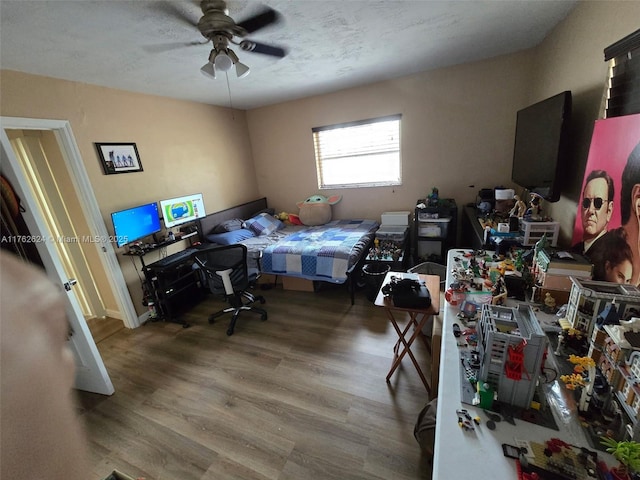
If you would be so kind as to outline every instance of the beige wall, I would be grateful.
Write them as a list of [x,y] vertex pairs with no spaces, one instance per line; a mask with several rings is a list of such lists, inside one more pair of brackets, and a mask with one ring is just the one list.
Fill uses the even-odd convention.
[[367,86],[249,111],[247,115],[260,191],[278,209],[296,212],[295,202],[317,192],[311,127],[402,112],[403,185],[392,188],[349,189],[340,191],[344,198],[334,209],[334,217],[364,216],[376,218],[385,210],[412,209],[416,199],[422,197],[434,186],[439,188],[441,196],[455,198],[460,205],[473,201],[479,188],[510,185],[510,180],[516,110],[565,90],[572,90],[574,121],[572,128],[574,156],[568,170],[566,192],[559,202],[546,205],[547,212],[562,222],[562,242],[569,242],[575,217],[577,201],[593,124],[598,115],[606,73],[602,49],[638,28],[637,21],[640,16],[640,2],[606,1],[583,2],[537,47],[529,51],[480,62],[433,71]]
[[[203,193],[206,209],[212,212],[256,198],[258,191],[244,111],[127,92],[10,71],[0,71],[0,115],[5,116],[69,120],[107,228],[112,231],[110,212],[144,203],[191,193]],[[93,142],[136,142],[144,171],[126,174],[104,175]],[[138,314],[142,312],[140,280],[132,264],[132,257],[118,256]],[[114,309],[116,305],[107,305],[107,309]]]
[[344,199],[334,207],[334,218],[363,217],[378,219],[383,211],[409,210],[434,187],[438,187],[441,197],[455,197],[459,205],[474,201],[479,188],[510,184],[512,148],[516,109],[523,106],[530,76],[530,51],[476,63],[457,66],[328,94],[248,111],[247,115],[260,191],[276,209],[297,212],[296,202],[318,192],[311,128],[320,126],[398,113],[402,114],[401,146],[403,184],[399,186],[339,190]]
[[[562,199],[547,210],[563,222],[563,240],[570,236],[593,123],[598,114],[606,70],[602,52],[605,47],[637,29],[640,2],[583,1],[541,45],[532,50],[475,63],[453,67],[244,112],[0,70],[0,115],[69,120],[108,229],[110,212],[145,202],[177,195],[202,192],[209,213],[264,195],[276,209],[297,212],[296,203],[317,192],[311,133],[311,127],[402,112],[403,185],[396,187],[341,190],[344,200],[333,208],[335,218],[362,216],[376,218],[385,210],[409,209],[435,185],[443,197],[454,197],[459,205],[474,201],[479,188],[510,184],[515,114],[518,109],[563,90],[572,90],[574,97],[574,159],[567,174],[568,186]],[[137,142],[144,172],[105,176],[101,170],[93,142]],[[128,258],[120,259],[136,307],[141,313],[139,280]]]
[[568,18],[553,31],[535,51],[534,69],[535,75],[532,79],[531,102],[537,101],[563,90],[571,90],[573,95],[572,146],[573,155],[567,168],[563,195],[558,202],[548,205],[548,213],[561,222],[561,240],[564,245],[569,245],[571,239],[593,127],[595,120],[602,117],[602,107],[607,69],[603,49],[638,29],[638,20],[640,16],[640,1],[590,1],[580,3]]

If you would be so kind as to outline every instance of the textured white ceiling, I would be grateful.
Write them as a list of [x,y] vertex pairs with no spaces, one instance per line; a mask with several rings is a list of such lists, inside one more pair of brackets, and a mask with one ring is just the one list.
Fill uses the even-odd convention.
[[578,0],[454,0],[440,1],[418,0],[296,0],[228,0],[229,14],[238,22],[258,12],[264,4],[282,13],[284,21],[247,36],[258,42],[286,47],[290,53],[282,59],[234,49],[242,62],[252,68],[248,77],[239,80],[231,71],[227,80],[223,74],[214,80],[201,75],[199,69],[207,60],[212,44],[187,45],[205,40],[196,29],[171,12],[177,10],[196,22],[202,14],[197,1],[47,0],[0,0],[0,68],[20,71],[132,91],[225,106],[236,108],[248,109],[433,69],[492,57],[529,48],[539,44],[576,4]]

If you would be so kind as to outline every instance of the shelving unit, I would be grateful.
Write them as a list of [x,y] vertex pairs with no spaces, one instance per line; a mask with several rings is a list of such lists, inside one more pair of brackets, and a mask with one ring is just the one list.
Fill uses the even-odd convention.
[[[439,199],[438,206],[422,208],[415,207],[414,217],[413,240],[413,249],[414,265],[425,261],[434,261],[445,265],[448,250],[456,246],[458,210],[454,199]],[[424,199],[419,199],[415,204],[426,203]]]
[[409,266],[409,227],[399,226],[381,228],[376,234],[375,245],[371,247],[366,258],[366,263],[383,263],[387,264],[395,271],[405,271]]
[[193,269],[190,257],[184,259],[168,265],[157,265],[158,262],[149,265],[144,268],[144,273],[155,302],[157,313],[166,320],[182,323],[184,327],[189,327],[187,323],[179,319],[179,314],[202,299],[203,292],[198,271]]
[[[202,299],[203,293],[198,272],[192,269],[191,256],[179,257],[181,252],[169,256],[147,265],[144,259],[145,255],[183,240],[188,240],[191,246],[194,238],[197,238],[197,231],[185,235],[177,236],[174,240],[170,240],[142,248],[128,250],[124,255],[131,256],[136,256],[140,259],[141,270],[144,275],[147,292],[154,305],[157,314],[157,318],[182,324],[186,328],[189,324],[179,319],[179,314]],[[186,250],[196,250],[191,247]]]

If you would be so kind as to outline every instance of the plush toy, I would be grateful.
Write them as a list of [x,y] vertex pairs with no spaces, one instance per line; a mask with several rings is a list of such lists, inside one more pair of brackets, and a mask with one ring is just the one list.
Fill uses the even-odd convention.
[[309,226],[323,225],[331,221],[332,215],[332,211],[331,206],[337,203],[342,199],[342,195],[333,195],[329,197],[326,197],[322,195],[312,195],[304,201],[296,203],[299,208],[300,208],[299,217],[303,224]]
[[278,213],[275,217],[283,222],[287,225],[303,225],[298,215],[285,212]]

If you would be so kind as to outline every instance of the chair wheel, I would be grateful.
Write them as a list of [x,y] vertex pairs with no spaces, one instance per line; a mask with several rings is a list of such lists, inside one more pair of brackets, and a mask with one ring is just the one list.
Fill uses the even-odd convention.
[[262,314],[261,317],[261,321],[263,321],[267,320],[267,314],[266,312]]
[[228,328],[230,329],[227,329],[226,333],[229,337],[230,336],[234,333],[234,329],[233,328]]
[[208,320],[209,324],[213,324],[214,323],[215,315],[214,316],[213,314],[209,316]]
[[259,300],[260,304],[265,304],[266,302],[265,298],[263,297],[259,297]]

